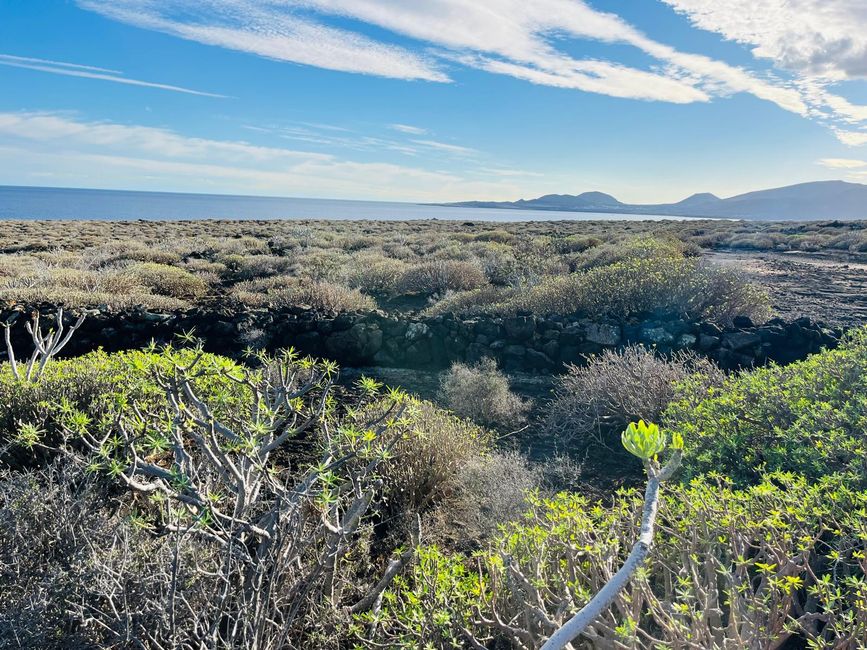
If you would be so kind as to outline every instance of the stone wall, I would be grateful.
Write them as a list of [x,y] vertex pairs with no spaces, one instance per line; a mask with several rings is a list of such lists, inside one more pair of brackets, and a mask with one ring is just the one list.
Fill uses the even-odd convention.
[[[691,348],[718,361],[726,369],[760,365],[772,360],[782,364],[798,360],[825,347],[835,347],[843,332],[803,318],[788,322],[776,319],[757,327],[746,318],[736,322],[737,327],[723,329],[713,324],[688,321],[673,315],[647,315],[624,321],[602,321],[565,317],[537,317],[528,314],[503,318],[487,316],[465,319],[447,315],[430,318],[403,318],[379,312],[365,313],[323,314],[300,308],[228,311],[199,309],[170,313],[153,313],[138,309],[124,312],[92,312],[63,353],[73,355],[101,347],[108,351],[141,347],[153,340],[161,343],[171,341],[177,333],[192,331],[206,342],[206,349],[235,357],[247,347],[275,349],[292,345],[307,354],[333,359],[345,366],[373,366],[434,369],[446,368],[453,361],[473,362],[487,355],[495,358],[506,371],[547,373],[561,370],[568,363],[580,363],[582,356],[631,343],[642,343],[666,351]],[[12,328],[13,339],[20,350],[30,349],[22,321]],[[52,306],[38,306],[43,313],[54,313]],[[9,309],[1,317],[9,318]]]

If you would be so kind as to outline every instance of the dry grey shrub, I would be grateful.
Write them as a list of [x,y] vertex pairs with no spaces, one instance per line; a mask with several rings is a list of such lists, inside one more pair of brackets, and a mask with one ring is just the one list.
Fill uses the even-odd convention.
[[450,409],[461,416],[470,418],[482,425],[514,429],[523,424],[531,404],[514,394],[510,389],[508,379],[497,367],[495,359],[485,358],[472,366],[457,362],[441,378],[441,391],[443,399]]
[[399,283],[400,292],[406,294],[422,294],[427,295],[442,294],[448,290],[455,291],[461,291],[475,289],[487,284],[487,278],[479,266],[470,262],[446,259],[432,259],[410,267],[403,275]]
[[[463,466],[488,450],[491,442],[491,433],[468,421],[457,418],[428,402],[412,399],[407,404],[404,416],[411,435],[401,438],[394,446],[394,458],[380,466],[379,473],[383,481],[384,497],[391,515],[398,517],[408,516],[413,521],[416,514],[423,513],[442,499],[446,493],[448,483]],[[350,422],[380,419],[383,406],[378,404],[352,414]]]
[[[216,574],[197,573],[191,568],[220,566],[213,545],[185,543],[176,547],[172,536],[156,536],[142,526],[129,499],[120,498],[78,464],[59,462],[38,471],[4,473],[0,478],[0,647],[54,649],[133,646],[141,630],[160,630],[172,616],[176,625],[194,628],[196,611],[202,611],[219,586]],[[172,611],[166,609],[168,591],[180,580],[184,585],[185,605]],[[112,615],[107,611],[120,603],[124,605]]]
[[544,429],[559,445],[584,447],[592,441],[617,448],[620,433],[629,422],[641,419],[651,422],[659,421],[661,414],[676,395],[676,385],[691,375],[696,374],[706,387],[721,385],[725,374],[713,362],[690,351],[679,351],[665,357],[641,345],[631,345],[619,350],[607,350],[600,354],[588,357],[586,366],[569,365],[566,373],[558,377],[553,399],[544,422]]
[[446,484],[446,496],[440,506],[431,512],[425,520],[423,537],[427,543],[439,543],[458,550],[467,551],[478,549],[487,541],[493,538],[502,524],[519,519],[528,506],[527,495],[539,487],[538,474],[529,464],[525,457],[515,451],[495,451],[469,459]]

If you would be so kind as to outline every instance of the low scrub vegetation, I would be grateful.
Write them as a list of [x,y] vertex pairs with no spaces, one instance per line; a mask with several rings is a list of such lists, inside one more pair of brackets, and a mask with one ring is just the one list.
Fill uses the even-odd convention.
[[[867,330],[853,332],[840,348],[785,367],[772,366],[723,377],[710,363],[688,354],[663,357],[638,347],[603,354],[565,375],[543,425],[569,443],[591,437],[613,449],[615,432],[629,454],[617,459],[636,475],[647,473],[644,493],[628,487],[599,496],[592,486],[565,482],[570,491],[550,490],[550,478],[574,466],[544,453],[535,462],[503,447],[482,421],[510,429],[525,407],[511,401],[508,383],[491,362],[453,368],[443,379],[443,390],[456,414],[367,377],[339,386],[337,366],[288,351],[252,354],[242,362],[206,352],[187,335],[182,346],[56,359],[49,351],[37,374],[23,373],[7,359],[0,369],[0,647],[51,648],[387,648],[516,648],[538,650],[576,620],[574,648],[859,648],[867,636],[867,492],[864,438],[867,391]],[[39,328],[34,340],[52,350],[51,333]]]
[[[867,494],[855,491],[842,478],[826,479],[814,484],[789,474],[777,474],[746,490],[733,489],[724,479],[708,479],[670,490],[660,501],[657,539],[644,572],[635,578],[580,640],[580,648],[628,648],[693,647],[706,649],[771,648],[799,638],[814,648],[856,648],[867,638],[864,521]],[[623,492],[609,505],[593,504],[575,493],[535,499],[524,518],[507,526],[490,549],[472,559],[433,547],[420,548],[418,564],[386,592],[382,612],[360,616],[359,635],[370,634],[379,646],[414,649],[420,640],[432,647],[512,647],[536,650],[576,610],[598,592],[625,558],[636,535],[636,518],[643,501],[635,492]]]
[[487,358],[474,365],[455,363],[441,378],[441,387],[443,402],[452,410],[459,415],[470,418],[485,426],[496,427],[512,431],[518,428],[525,420],[530,404],[513,393],[510,388],[508,378],[499,370],[494,360]]
[[727,323],[737,316],[747,316],[760,323],[769,315],[769,302],[763,291],[734,268],[717,268],[704,254],[715,249],[828,251],[856,255],[867,251],[867,232],[862,221],[788,224],[693,220],[678,222],[544,222],[532,223],[247,221],[213,223],[204,237],[191,222],[78,222],[65,224],[26,222],[9,226],[16,236],[0,239],[0,298],[11,301],[63,303],[69,307],[109,306],[118,309],[141,305],[149,309],[166,310],[224,301],[255,307],[271,304],[303,304],[341,311],[385,309],[467,314],[485,312],[505,314],[528,310],[541,314],[581,312],[592,316],[666,310]]
[[692,450],[685,462],[684,478],[717,471],[740,484],[756,483],[767,471],[792,471],[813,480],[832,474],[846,473],[854,484],[867,485],[867,345],[867,330],[853,331],[847,341],[837,349],[785,366],[771,366],[729,377],[720,387],[708,390],[703,382],[687,381],[662,418],[668,428],[691,440]]
[[429,313],[453,312],[466,314],[481,313],[508,315],[520,312],[529,312],[540,315],[567,314],[622,317],[649,312],[672,312],[729,325],[736,317],[745,316],[756,322],[765,322],[771,314],[768,296],[736,270],[708,265],[692,259],[670,257],[661,259],[632,259],[594,268],[587,272],[547,277],[534,286],[523,289],[517,288],[505,293],[477,291],[471,294],[454,294],[436,305]]
[[554,398],[546,409],[544,428],[558,446],[569,448],[582,448],[594,442],[612,449],[619,447],[619,434],[629,422],[642,419],[656,423],[677,394],[681,383],[689,378],[692,394],[706,394],[711,387],[723,384],[723,372],[711,361],[694,353],[678,352],[667,357],[658,355],[655,351],[640,345],[633,345],[620,350],[610,350],[588,357],[584,365],[570,365],[565,373],[556,379]]

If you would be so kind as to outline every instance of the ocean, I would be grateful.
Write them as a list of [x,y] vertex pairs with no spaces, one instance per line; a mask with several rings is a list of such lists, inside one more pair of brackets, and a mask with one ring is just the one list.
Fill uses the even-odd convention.
[[409,203],[368,201],[201,194],[10,186],[0,186],[0,219],[40,220],[57,220],[83,219],[92,220],[186,220],[219,219],[247,220],[256,219],[335,219],[415,220],[422,219],[501,221],[565,220],[651,220],[680,219],[679,217],[633,214],[452,207]]

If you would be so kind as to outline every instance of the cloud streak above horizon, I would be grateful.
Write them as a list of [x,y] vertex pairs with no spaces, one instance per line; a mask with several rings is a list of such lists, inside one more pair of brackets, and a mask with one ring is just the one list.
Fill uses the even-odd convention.
[[5,54],[0,54],[0,65],[68,76],[113,82],[128,85],[152,88],[200,96],[218,98],[227,98],[228,96],[220,94],[201,91],[174,85],[145,81],[124,77],[122,72],[110,69],[87,65]]
[[[238,192],[273,193],[296,196],[335,196],[335,187],[343,198],[364,197],[391,200],[458,200],[471,196],[515,195],[519,189],[508,179],[488,172],[482,167],[469,172],[477,180],[469,180],[465,175],[427,169],[422,167],[382,162],[360,162],[332,154],[269,146],[261,146],[238,140],[219,140],[189,136],[164,128],[82,120],[68,114],[52,112],[0,112],[0,148],[14,153],[15,171],[23,174],[28,161],[50,162],[49,166],[81,181],[93,174],[97,179],[118,177],[123,173],[145,173],[164,182],[171,181],[172,187],[193,189],[202,181]],[[462,156],[477,152],[466,148],[430,140],[419,145]]]

